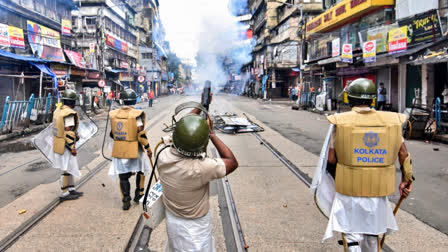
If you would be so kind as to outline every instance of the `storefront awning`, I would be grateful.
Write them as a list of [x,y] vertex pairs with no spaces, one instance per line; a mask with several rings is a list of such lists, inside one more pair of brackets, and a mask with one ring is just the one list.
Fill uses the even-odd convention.
[[13,59],[25,61],[39,63],[45,63],[52,62],[52,61],[41,59],[36,58],[32,57],[19,55],[9,52],[2,50],[0,50],[0,56]]

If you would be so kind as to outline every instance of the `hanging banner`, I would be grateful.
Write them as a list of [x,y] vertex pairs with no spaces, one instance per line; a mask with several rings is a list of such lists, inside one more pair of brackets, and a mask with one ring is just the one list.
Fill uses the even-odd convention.
[[337,39],[332,40],[332,57],[336,57],[340,55],[340,38],[335,38]]
[[38,24],[28,20],[27,23],[28,37],[30,38],[31,36],[30,43],[39,44],[41,44],[47,46],[58,48],[61,48],[60,37],[60,33],[44,26]]
[[27,23],[28,39],[31,48],[34,54],[40,58],[45,59],[56,61],[65,62],[65,57],[64,59],[63,53],[60,42],[60,33],[46,27],[40,25],[28,20]]
[[388,31],[392,29],[391,25],[387,25],[389,26],[385,26],[375,27],[367,30],[367,41],[375,40],[376,42],[376,54],[380,53],[387,52],[388,42],[387,44]]
[[61,22],[61,29],[62,35],[69,36],[71,36],[71,21],[66,19],[62,19]]
[[128,73],[124,72],[120,72],[122,73],[119,73],[119,80],[122,81],[126,81],[131,82],[135,79],[134,78],[133,74]]
[[442,34],[441,27],[437,10],[434,10],[419,14],[412,17],[401,20],[398,23],[400,27],[407,26],[407,45],[410,46],[418,43],[430,41],[435,41],[442,38]]
[[349,63],[353,63],[352,44],[343,44],[342,49],[341,62]]
[[375,62],[376,60],[376,41],[374,40],[372,41],[368,41],[363,43],[363,59],[364,63],[368,63]]
[[388,45],[389,45],[388,49],[388,53],[390,54],[394,54],[406,51],[407,49],[407,26],[402,26],[402,27],[394,29],[390,31],[389,30],[388,41]]
[[9,34],[9,30],[8,25],[4,24],[0,24],[0,46],[2,46],[9,47],[10,45]]
[[9,34],[10,46],[16,48],[25,49],[25,45],[23,29],[17,27],[11,26],[9,26]]

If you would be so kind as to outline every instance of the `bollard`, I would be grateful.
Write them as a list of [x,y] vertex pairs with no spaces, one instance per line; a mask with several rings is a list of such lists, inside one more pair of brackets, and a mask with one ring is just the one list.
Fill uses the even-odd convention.
[[1,121],[0,128],[0,132],[2,131],[6,121],[7,113],[7,112],[9,108],[10,97],[8,95],[5,100],[4,108],[3,111]]

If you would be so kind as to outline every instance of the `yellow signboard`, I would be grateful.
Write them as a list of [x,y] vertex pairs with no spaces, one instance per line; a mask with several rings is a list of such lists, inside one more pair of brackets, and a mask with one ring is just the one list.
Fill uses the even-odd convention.
[[393,6],[395,1],[393,0],[344,0],[337,4],[320,15],[314,18],[307,24],[306,28],[308,34],[323,32],[342,24],[352,19],[360,16],[370,11],[378,8],[382,6]]
[[32,39],[31,40],[30,43],[37,44],[41,43],[40,42],[44,45],[51,47],[57,48],[61,48],[60,37],[60,33],[56,31],[41,25],[28,20],[27,19],[27,23],[28,37]]

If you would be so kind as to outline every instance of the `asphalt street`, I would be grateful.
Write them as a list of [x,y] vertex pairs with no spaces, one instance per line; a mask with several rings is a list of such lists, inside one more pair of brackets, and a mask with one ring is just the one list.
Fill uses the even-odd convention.
[[[416,179],[413,185],[413,193],[404,202],[401,206],[402,209],[412,214],[425,223],[430,225],[443,233],[448,234],[448,215],[445,213],[448,208],[448,168],[446,164],[448,163],[448,149],[447,145],[438,143],[426,143],[422,141],[414,140],[409,141],[407,139],[405,142],[409,152],[412,156],[414,172]],[[290,105],[284,103],[264,102],[238,96],[231,96],[231,100],[233,105],[255,116],[261,121],[273,129],[277,131],[286,138],[303,147],[310,152],[319,155],[323,143],[329,126],[329,124],[324,115],[303,111],[292,110]],[[396,193],[389,198],[396,203],[399,199],[399,195]],[[397,182],[401,178],[400,171],[397,169]]]
[[[46,184],[51,183],[59,179],[60,173],[58,169],[53,169],[39,151],[30,146],[31,141],[34,136],[33,135],[9,141],[1,142],[2,147],[11,151],[0,154],[0,208],[15,200],[17,198],[41,184]],[[106,124],[107,114],[104,110],[103,113],[92,116],[99,129],[96,135],[81,148],[78,153],[78,160],[80,168],[84,167],[101,154],[101,150],[104,134],[104,127]],[[180,98],[177,96],[168,96],[157,100],[152,108],[148,108],[146,103],[142,103],[138,105],[144,108],[148,119],[160,113],[165,110],[166,106]]]

